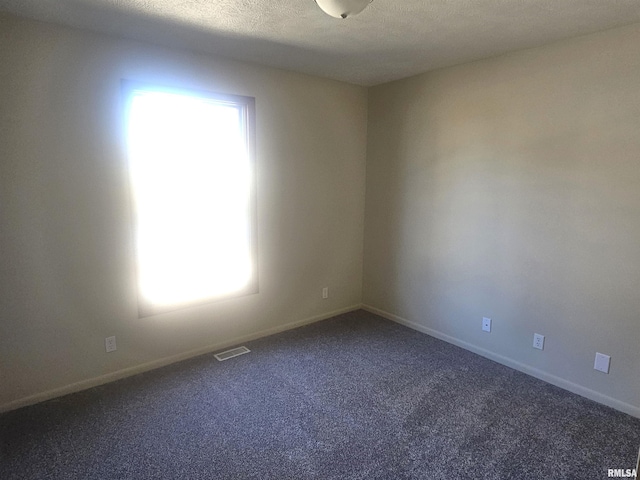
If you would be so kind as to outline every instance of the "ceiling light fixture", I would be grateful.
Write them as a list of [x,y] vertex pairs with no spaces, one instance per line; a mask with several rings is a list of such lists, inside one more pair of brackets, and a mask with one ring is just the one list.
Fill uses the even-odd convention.
[[324,12],[333,17],[338,18],[346,18],[357,14],[364,10],[367,5],[373,1],[371,0],[315,0],[317,4]]

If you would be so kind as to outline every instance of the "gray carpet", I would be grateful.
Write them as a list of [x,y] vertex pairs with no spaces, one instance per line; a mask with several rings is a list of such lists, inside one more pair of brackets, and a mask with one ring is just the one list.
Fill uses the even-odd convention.
[[79,393],[0,415],[0,479],[483,479],[605,479],[609,468],[633,468],[640,442],[640,420],[595,403],[461,349],[363,311],[358,311],[246,344],[253,352],[222,363],[207,355]]

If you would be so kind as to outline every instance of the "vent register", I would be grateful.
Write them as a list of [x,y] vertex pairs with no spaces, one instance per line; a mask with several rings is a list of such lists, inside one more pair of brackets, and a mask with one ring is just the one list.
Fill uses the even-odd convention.
[[229,350],[224,351],[214,355],[218,361],[223,361],[251,352],[246,346],[237,347]]

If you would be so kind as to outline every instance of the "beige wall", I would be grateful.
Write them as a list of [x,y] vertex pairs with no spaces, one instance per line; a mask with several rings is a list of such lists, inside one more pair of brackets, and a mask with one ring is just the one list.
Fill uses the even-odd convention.
[[[164,359],[174,360],[209,347],[357,306],[361,300],[367,98],[367,89],[327,80],[221,60],[0,15],[0,356],[0,410],[92,384],[151,366]],[[127,174],[123,152],[120,83],[121,78],[256,97],[260,294],[148,318],[137,319]],[[104,338],[116,334],[119,350],[108,355],[104,350]],[[322,301],[321,288],[330,287],[330,298]],[[118,371],[113,377],[98,377]]]
[[[363,302],[419,328],[588,396],[640,415],[640,216],[640,25],[635,25],[439,71],[372,88],[369,92],[369,121]],[[592,369],[596,350],[611,355],[611,372],[608,376]],[[532,349],[533,332],[547,335],[544,352]],[[493,318],[493,332],[487,335],[481,331],[482,316]]]

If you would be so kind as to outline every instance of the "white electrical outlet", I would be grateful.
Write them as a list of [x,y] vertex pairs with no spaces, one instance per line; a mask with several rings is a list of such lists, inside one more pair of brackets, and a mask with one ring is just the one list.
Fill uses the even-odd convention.
[[491,319],[486,317],[483,317],[482,324],[482,330],[486,332],[490,332],[491,330]]
[[323,299],[327,299],[329,295],[329,291],[328,287],[324,287],[322,290],[322,297]]
[[545,336],[534,332],[533,347],[537,349],[543,350],[544,346],[544,342]]
[[595,358],[594,369],[602,372],[608,374],[610,365],[610,356],[603,354],[597,352]]
[[107,353],[112,352],[117,350],[116,341],[116,336],[113,336],[105,338],[105,348]]

